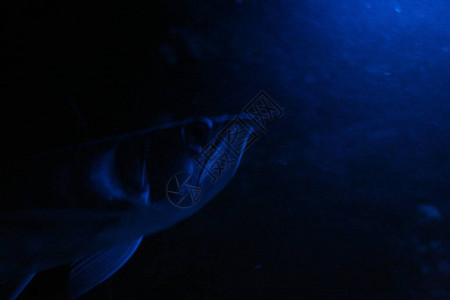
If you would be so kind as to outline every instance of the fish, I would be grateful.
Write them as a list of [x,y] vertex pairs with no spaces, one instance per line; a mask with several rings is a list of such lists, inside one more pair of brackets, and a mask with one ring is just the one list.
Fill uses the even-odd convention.
[[17,161],[1,163],[0,171],[0,299],[16,299],[38,272],[65,265],[69,266],[67,288],[67,299],[75,299],[103,282],[123,266],[138,248],[143,238],[168,228],[194,214],[219,193],[232,179],[241,161],[244,152],[255,138],[257,130],[248,115],[237,114],[211,117],[193,117],[173,122],[168,122],[136,132],[111,137],[32,156]]

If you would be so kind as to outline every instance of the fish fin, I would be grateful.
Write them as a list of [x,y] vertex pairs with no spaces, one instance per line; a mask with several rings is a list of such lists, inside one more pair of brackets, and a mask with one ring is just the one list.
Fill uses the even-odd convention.
[[139,245],[143,237],[140,238],[130,243],[116,246],[105,251],[100,252],[81,260],[74,262],[69,273],[68,292],[70,299],[75,299],[93,288],[107,279],[123,266],[135,252]]
[[15,300],[18,296],[32,279],[34,277],[34,273],[14,280],[0,282],[0,299]]

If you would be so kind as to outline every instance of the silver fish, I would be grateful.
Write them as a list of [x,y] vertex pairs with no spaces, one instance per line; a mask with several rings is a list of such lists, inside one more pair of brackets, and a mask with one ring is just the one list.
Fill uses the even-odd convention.
[[[26,286],[36,273],[61,265],[70,265],[67,297],[74,299],[101,283],[122,267],[135,251],[144,237],[165,229],[190,216],[212,199],[232,178],[255,130],[245,115],[225,116],[218,117],[198,117],[172,122],[131,134],[123,135],[34,156],[17,162],[3,164],[0,171],[1,187],[0,195],[0,298],[15,299]],[[181,202],[191,197],[191,205],[180,206]],[[190,181],[185,184],[178,179],[184,177]],[[198,197],[192,198],[193,190]],[[172,196],[179,200],[170,201]],[[230,128],[236,129],[233,133]]]

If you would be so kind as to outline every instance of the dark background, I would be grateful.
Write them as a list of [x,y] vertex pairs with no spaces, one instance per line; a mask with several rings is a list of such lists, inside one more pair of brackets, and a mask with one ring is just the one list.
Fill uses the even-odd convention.
[[[170,229],[145,239],[135,255],[118,273],[81,299],[264,299],[285,298],[308,299],[446,299],[450,298],[449,188],[449,134],[450,6],[443,1],[335,1],[322,0],[300,1],[276,0],[210,1],[168,0],[127,4],[64,2],[2,1],[1,33],[2,41],[1,103],[2,160],[8,160],[47,150],[126,132],[192,115],[213,115],[238,112],[263,88],[287,111],[284,118],[268,124],[267,133],[246,154],[240,170],[227,188],[198,214]],[[44,274],[34,280],[19,299],[57,298],[65,283],[56,276]]]

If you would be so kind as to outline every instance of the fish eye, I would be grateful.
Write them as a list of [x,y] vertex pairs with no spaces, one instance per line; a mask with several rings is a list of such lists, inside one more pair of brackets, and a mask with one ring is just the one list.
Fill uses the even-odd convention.
[[194,121],[182,127],[182,136],[185,141],[191,145],[196,146],[205,146],[208,141],[210,137],[211,133],[211,126],[208,122],[202,121]]

